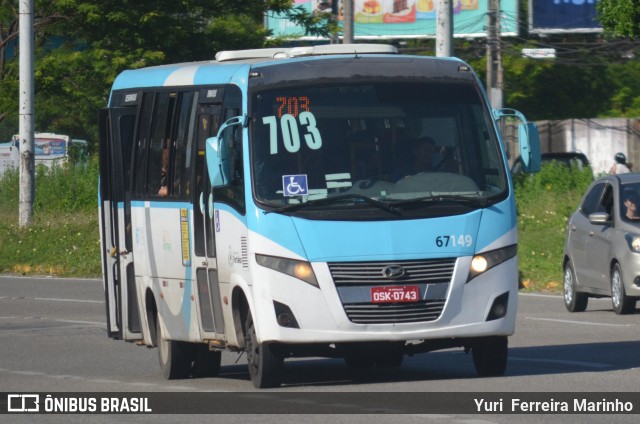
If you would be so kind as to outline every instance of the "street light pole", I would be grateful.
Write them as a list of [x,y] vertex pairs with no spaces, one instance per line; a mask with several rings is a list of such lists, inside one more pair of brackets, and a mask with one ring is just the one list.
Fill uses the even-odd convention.
[[353,23],[354,15],[354,5],[353,0],[343,0],[343,11],[344,15],[343,26],[343,44],[349,44],[354,42],[354,21]]
[[19,0],[19,83],[20,87],[19,102],[19,150],[20,154],[19,177],[20,181],[19,194],[19,227],[25,227],[31,224],[35,192],[34,126],[34,16],[33,0]]
[[437,11],[436,34],[436,57],[448,57],[453,56],[453,0],[438,0]]
[[503,95],[502,91],[503,87],[501,47],[500,34],[500,0],[489,0],[488,22],[487,33],[487,91],[491,105],[494,109],[498,109],[502,108],[503,99]]

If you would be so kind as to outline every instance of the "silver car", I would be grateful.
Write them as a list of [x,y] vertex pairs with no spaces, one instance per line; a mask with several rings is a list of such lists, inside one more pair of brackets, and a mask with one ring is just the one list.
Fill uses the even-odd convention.
[[577,210],[572,214],[567,223],[563,262],[564,278],[564,304],[570,312],[580,312],[586,309],[589,297],[611,297],[613,308],[616,314],[627,314],[635,312],[636,302],[640,297],[640,173],[605,176],[593,182],[585,193]]

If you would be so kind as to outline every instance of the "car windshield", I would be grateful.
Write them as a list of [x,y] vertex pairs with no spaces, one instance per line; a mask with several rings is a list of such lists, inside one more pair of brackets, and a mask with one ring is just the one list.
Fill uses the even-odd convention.
[[259,92],[252,97],[252,116],[251,141],[254,194],[258,202],[273,211],[295,211],[301,208],[288,206],[306,203],[316,208],[334,208],[347,204],[381,208],[380,202],[401,207],[415,207],[429,204],[429,198],[450,202],[473,199],[474,208],[484,206],[487,199],[494,199],[505,193],[507,186],[505,171],[491,119],[484,111],[479,93],[469,84],[368,84],[288,88]]

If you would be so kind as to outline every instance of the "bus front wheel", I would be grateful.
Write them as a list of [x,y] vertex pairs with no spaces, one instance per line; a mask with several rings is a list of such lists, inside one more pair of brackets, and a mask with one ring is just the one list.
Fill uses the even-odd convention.
[[253,384],[257,388],[280,387],[282,380],[283,357],[276,352],[273,345],[266,343],[258,343],[258,341],[252,317],[248,311],[245,323],[245,349],[247,358],[249,374]]
[[471,348],[473,360],[477,374],[481,376],[498,376],[503,375],[506,369],[508,354],[508,342],[506,336],[497,336],[495,337],[488,337],[478,341]]

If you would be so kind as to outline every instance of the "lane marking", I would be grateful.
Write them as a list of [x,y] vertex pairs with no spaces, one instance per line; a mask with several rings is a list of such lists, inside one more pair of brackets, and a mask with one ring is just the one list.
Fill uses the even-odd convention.
[[71,281],[101,282],[103,280],[99,278],[83,277],[67,277],[45,276],[35,276],[37,275],[29,276],[25,276],[6,274],[0,275],[0,280],[4,279],[11,280],[43,280],[60,282]]
[[609,368],[614,365],[608,364],[599,363],[580,361],[569,360],[549,359],[538,359],[519,357],[515,357],[509,356],[508,360],[512,360],[528,362],[549,363],[555,364],[568,365],[590,368],[595,369],[600,369]]
[[39,301],[44,301],[65,302],[70,302],[85,303],[89,303],[102,304],[106,302],[103,300],[82,300],[78,299],[58,298],[36,298],[38,297],[32,299]]
[[[160,391],[171,390],[197,391],[201,391],[199,388],[186,386],[174,385],[168,386],[165,384],[150,383],[142,382],[128,382],[110,379],[98,378],[88,378],[76,375],[54,374],[50,374],[42,372],[10,370],[2,368],[0,368],[0,373],[22,376],[32,376],[41,378],[42,377],[59,380],[85,381],[90,383],[103,384],[109,385],[114,384],[118,386],[128,386],[132,388],[153,388],[160,389]],[[227,390],[218,390],[222,392],[230,392]]]
[[525,319],[531,320],[544,321],[564,323],[571,324],[585,325],[594,326],[617,327],[631,327],[631,324],[617,324],[601,323],[581,321],[569,320],[558,319],[544,318],[529,317],[525,317]]
[[74,324],[79,324],[106,328],[106,323],[104,322],[85,321],[77,320],[64,320],[58,319],[54,321],[60,322]]
[[518,293],[518,295],[525,296],[535,297],[554,298],[561,298],[564,296],[560,295],[547,294],[535,293]]
[[106,302],[103,300],[92,300],[82,299],[60,298],[52,298],[30,297],[13,297],[1,296],[0,300],[31,300],[40,301],[63,302],[87,303],[98,304],[103,304]]

